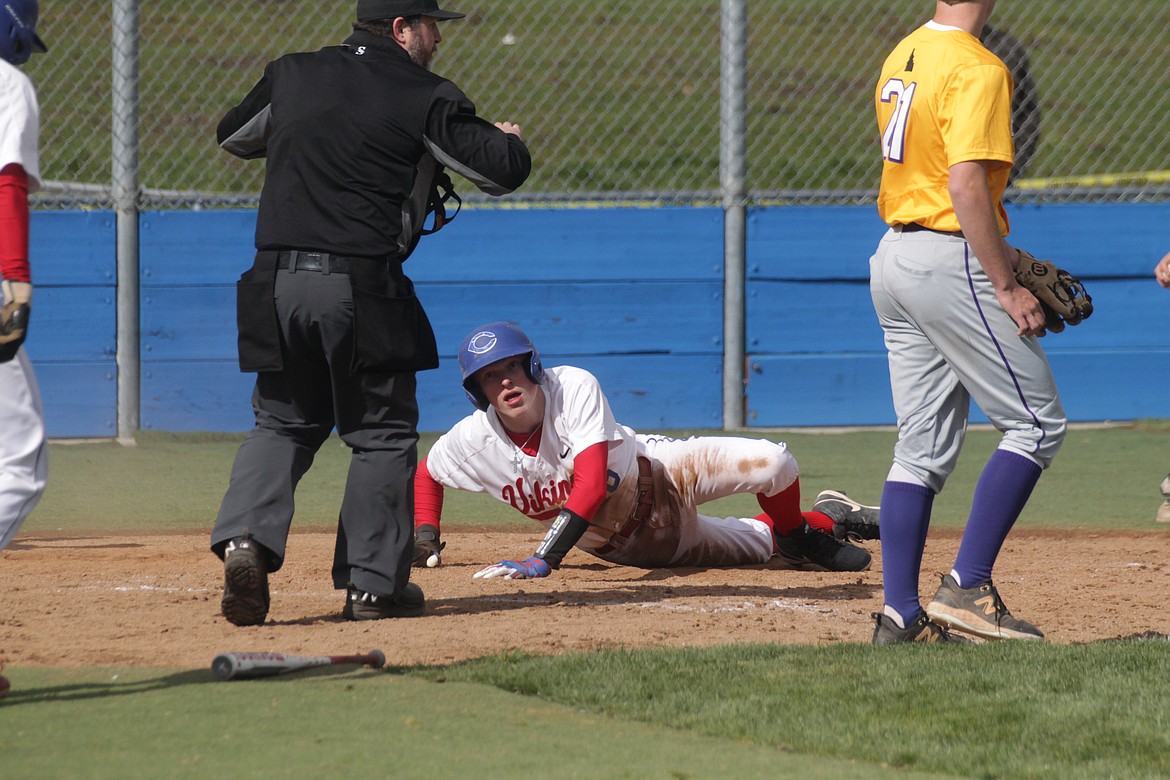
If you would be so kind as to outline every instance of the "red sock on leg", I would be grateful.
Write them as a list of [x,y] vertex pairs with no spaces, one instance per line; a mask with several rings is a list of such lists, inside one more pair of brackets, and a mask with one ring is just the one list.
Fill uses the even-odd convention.
[[803,513],[804,520],[814,529],[833,535],[834,529],[834,522],[828,515],[818,512],[809,511]]
[[797,479],[789,487],[774,495],[768,496],[761,493],[756,495],[759,504],[769,518],[775,534],[781,536],[787,535],[804,524],[805,520],[800,509],[800,497],[799,480]]

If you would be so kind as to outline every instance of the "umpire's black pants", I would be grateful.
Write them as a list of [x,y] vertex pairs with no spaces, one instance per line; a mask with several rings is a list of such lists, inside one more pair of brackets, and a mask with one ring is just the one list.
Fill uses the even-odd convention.
[[284,269],[276,271],[275,297],[282,338],[284,370],[258,373],[252,400],[257,422],[238,452],[210,541],[219,556],[229,540],[247,533],[271,552],[270,571],[282,566],[294,509],[294,489],[334,427],[352,453],[340,514],[332,575],[335,588],[344,589],[349,583],[366,592],[396,597],[408,581],[413,550],[413,479],[417,462],[418,420],[415,373],[350,374],[353,351],[353,300],[348,275]]

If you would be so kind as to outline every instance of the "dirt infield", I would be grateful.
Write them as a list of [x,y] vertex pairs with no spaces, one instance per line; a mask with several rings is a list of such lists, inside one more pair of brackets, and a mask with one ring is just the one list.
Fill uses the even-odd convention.
[[[797,572],[777,565],[730,569],[641,570],[607,564],[575,551],[551,578],[533,581],[473,580],[475,570],[502,557],[527,557],[540,538],[529,533],[449,532],[443,567],[415,574],[428,599],[428,617],[355,623],[340,619],[341,594],[331,588],[328,573],[334,541],[331,531],[293,531],[286,566],[271,577],[272,607],[265,626],[233,628],[219,613],[223,568],[207,549],[207,535],[83,536],[24,535],[0,555],[0,660],[11,665],[57,666],[138,665],[199,668],[220,652],[264,650],[313,655],[384,650],[391,665],[440,664],[514,649],[547,654],[611,647],[707,645],[740,642],[827,643],[868,641],[872,630],[871,612],[881,607],[881,575],[877,543],[869,543],[875,566],[860,575]],[[997,585],[1013,612],[1036,622],[1054,643],[1073,643],[1170,630],[1170,536],[1157,532],[1106,533],[1017,531],[1008,541],[997,567]],[[948,570],[959,541],[956,533],[932,533],[924,561],[923,596],[928,599],[937,584],[933,573]]]

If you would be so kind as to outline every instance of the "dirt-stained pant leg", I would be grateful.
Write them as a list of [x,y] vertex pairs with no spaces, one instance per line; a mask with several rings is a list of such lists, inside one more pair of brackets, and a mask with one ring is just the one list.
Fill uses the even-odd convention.
[[676,547],[667,566],[729,566],[759,564],[768,561],[772,554],[773,544],[771,528],[754,518],[714,517],[699,514],[697,507],[706,502],[740,493],[773,495],[791,486],[798,476],[798,465],[784,444],[761,439],[729,437],[692,437],[684,440],[639,435],[647,456],[662,466],[654,471],[664,495],[656,495],[654,513],[647,525],[652,528],[675,527]]

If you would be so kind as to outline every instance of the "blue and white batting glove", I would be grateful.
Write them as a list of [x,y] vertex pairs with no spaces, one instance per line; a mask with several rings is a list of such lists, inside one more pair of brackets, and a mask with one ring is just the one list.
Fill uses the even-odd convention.
[[474,578],[494,578],[498,577],[512,579],[529,579],[547,577],[551,572],[551,568],[543,559],[534,556],[522,561],[505,560],[484,568],[473,575]]

